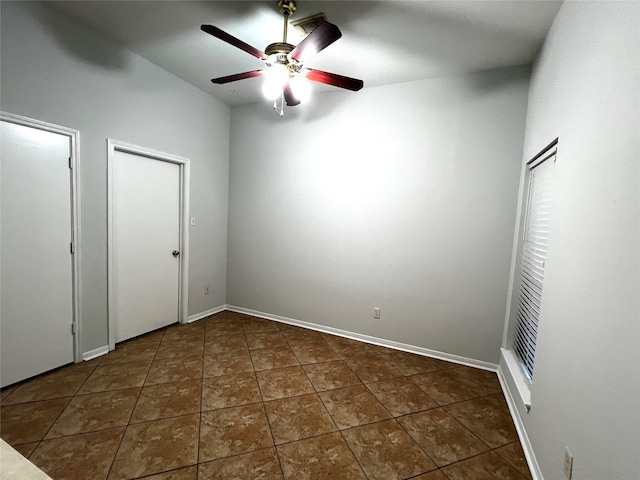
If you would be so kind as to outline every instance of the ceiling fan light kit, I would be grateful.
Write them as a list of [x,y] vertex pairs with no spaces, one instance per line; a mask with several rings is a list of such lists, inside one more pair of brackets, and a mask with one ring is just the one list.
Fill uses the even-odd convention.
[[248,53],[264,62],[266,68],[212,79],[214,84],[223,84],[248,78],[266,76],[262,89],[264,96],[274,101],[274,108],[280,116],[284,116],[284,106],[295,106],[309,98],[311,89],[309,81],[330,85],[354,91],[360,90],[363,86],[362,80],[304,67],[306,60],[338,40],[342,35],[338,27],[326,21],[322,13],[296,21],[296,26],[310,32],[297,46],[287,43],[288,18],[296,11],[296,3],[292,0],[281,0],[276,3],[284,19],[283,41],[269,44],[263,52],[212,25],[202,25],[201,30]]

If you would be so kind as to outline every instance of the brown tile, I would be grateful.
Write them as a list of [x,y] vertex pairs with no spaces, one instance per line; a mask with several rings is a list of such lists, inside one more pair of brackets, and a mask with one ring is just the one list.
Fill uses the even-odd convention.
[[106,429],[122,426],[126,426],[128,422],[139,395],[141,388],[111,391],[92,394],[75,396],[51,428],[44,438],[48,439]]
[[41,442],[32,442],[34,443],[30,443],[18,445],[13,445],[13,448],[26,458],[28,458],[35,449],[39,444]]
[[197,480],[198,472],[198,467],[196,465],[188,467],[181,468],[164,473],[154,475],[145,477],[144,476],[144,480]]
[[257,318],[253,317],[251,317],[242,320],[242,324],[245,334],[255,332],[268,332],[279,333],[280,331],[277,323],[272,321]]
[[149,370],[151,362],[135,362],[133,363],[98,366],[80,389],[78,394],[93,393],[104,391],[122,389],[138,387],[142,386]]
[[497,454],[491,451],[483,454],[443,468],[443,471],[449,480],[465,480],[469,479],[480,480],[522,480],[526,478]]
[[184,357],[155,360],[152,364],[147,377],[145,381],[145,385],[150,385],[173,382],[185,381],[191,379],[201,378],[203,369],[203,358],[200,356],[192,356],[190,357]]
[[456,402],[467,400],[478,396],[473,389],[463,384],[450,373],[450,369],[407,377],[422,390],[426,393],[440,405],[444,405]]
[[503,410],[506,412],[509,412],[509,408],[503,393],[502,392],[498,393],[484,396],[485,399],[494,405],[494,406]]
[[392,415],[397,416],[403,415],[436,407],[436,402],[427,395],[408,379],[402,377],[399,378],[372,383],[367,384],[367,387]]
[[289,344],[293,345],[301,343],[326,343],[322,337],[318,332],[308,329],[297,327],[288,326],[284,327],[281,326],[281,330],[283,335]]
[[41,440],[59,416],[70,402],[72,398],[62,398],[29,403],[4,406],[0,408],[0,435],[8,444],[15,445],[27,443]]
[[377,356],[363,356],[358,358],[350,357],[346,357],[345,362],[363,382],[374,382],[398,377],[402,376],[399,371],[394,368],[385,360]]
[[141,394],[131,417],[130,423],[136,423],[164,418],[191,414],[200,412],[202,379],[192,379],[184,381],[147,386],[143,387]]
[[253,350],[251,352],[251,358],[256,371],[277,368],[300,365],[292,350],[288,347],[277,347],[275,348],[268,348]]
[[492,448],[496,448],[512,442],[519,441],[510,413],[497,406],[485,397],[481,397],[472,400],[448,406],[444,408],[459,421]]
[[361,384],[361,382],[349,367],[342,361],[334,361],[332,362],[304,365],[303,368],[317,391],[323,391],[328,390]]
[[340,360],[340,358],[337,354],[325,341],[321,343],[297,343],[291,344],[291,348],[301,364],[307,364]]
[[233,375],[207,378],[203,379],[202,404],[202,411],[238,406],[254,403],[258,403],[262,400],[256,379],[254,373],[241,373]]
[[349,448],[339,433],[333,433],[282,445],[277,447],[284,474],[285,480],[318,480],[322,479],[359,480],[367,480]]
[[436,466],[394,419],[367,425],[344,431],[342,433],[358,460],[369,480],[394,480],[404,479],[433,470]]
[[276,445],[336,431],[337,430],[329,415],[316,393],[302,396],[293,397],[266,402],[265,406],[274,440]]
[[0,400],[3,400],[10,394],[18,388],[18,384],[15,384],[10,386],[0,389]]
[[166,471],[195,464],[198,460],[198,447],[199,415],[195,414],[132,425],[128,426],[110,472],[108,479],[127,479]]
[[238,480],[283,480],[279,461],[274,448],[267,448],[248,453],[200,464],[198,480],[227,480],[231,479]]
[[451,375],[457,379],[462,383],[470,387],[479,395],[485,395],[497,393],[501,393],[502,390],[496,373],[482,369],[465,366],[461,366],[450,370]]
[[151,342],[146,343],[126,343],[116,345],[116,349],[103,356],[102,360],[99,364],[103,366],[106,365],[124,363],[146,361],[152,361],[154,358],[160,343]]
[[212,322],[207,321],[205,332],[205,338],[207,339],[214,338],[218,336],[226,336],[234,334],[239,334],[244,335],[241,322],[237,321],[232,321],[224,322],[220,321]]
[[216,354],[239,350],[246,350],[248,349],[244,334],[240,332],[239,334],[221,335],[219,336],[207,337],[205,341],[205,345],[204,354]]
[[204,337],[205,327],[205,321],[196,321],[188,324],[175,324],[166,328],[162,341],[164,343],[170,341],[177,341],[201,339]]
[[165,341],[166,334],[156,354],[156,359],[170,358],[190,356],[203,355],[204,345],[204,338],[189,338],[172,341]]
[[92,369],[88,368],[74,369],[67,367],[62,368],[39,376],[18,385],[12,390],[8,394],[2,401],[2,405],[7,405],[72,396],[77,393],[81,386],[92,373]]
[[204,366],[203,377],[223,376],[248,372],[253,372],[253,368],[250,355],[248,351],[231,351],[218,354],[204,356]]
[[412,480],[449,480],[440,470],[436,470],[436,471],[429,472],[412,478]]
[[200,448],[199,461],[204,462],[274,446],[264,409],[263,404],[253,404],[202,413],[201,418]]
[[279,348],[289,346],[280,332],[268,331],[266,332],[250,332],[246,334],[246,341],[249,349],[253,350],[265,348]]
[[479,439],[441,408],[418,413],[399,418],[398,421],[435,462],[440,467],[447,465],[478,454],[487,451],[488,447]]
[[518,441],[493,450],[511,465],[517,469],[523,476],[529,480],[533,479],[532,478],[526,458],[520,442]]
[[119,427],[111,429],[42,441],[31,455],[29,460],[55,480],[68,480],[105,479],[119,446],[125,427]]
[[265,401],[294,396],[307,394],[315,392],[304,371],[301,367],[287,367],[289,368],[276,369],[261,371],[256,374],[264,402]]
[[117,345],[126,345],[146,343],[160,343],[164,335],[165,329],[161,328],[156,330],[133,338],[125,341]]
[[364,385],[363,385],[327,391],[319,394],[322,401],[334,420],[339,429],[345,429],[390,418],[392,417],[383,406],[371,393]]
[[399,371],[404,375],[413,375],[441,370],[447,368],[451,368],[456,366],[456,364],[433,358],[405,352],[391,350],[391,351],[380,353],[380,355]]

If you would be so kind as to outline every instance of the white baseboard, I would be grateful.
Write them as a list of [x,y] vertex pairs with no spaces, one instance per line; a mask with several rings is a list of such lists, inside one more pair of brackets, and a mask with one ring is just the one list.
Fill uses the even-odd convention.
[[402,343],[344,330],[281,316],[266,313],[231,305],[226,305],[224,309],[287,324],[306,328],[325,333],[327,333],[368,343],[438,359],[495,372],[498,370],[498,365],[491,363],[477,360],[442,352]]
[[187,317],[187,322],[185,323],[190,323],[220,312],[229,309],[227,305],[224,304],[217,307],[215,307],[206,311],[191,315]]
[[529,468],[533,480],[544,480],[537,460],[518,409],[504,372],[500,364],[497,372],[499,381],[509,408],[510,412],[512,418],[522,446]]
[[108,344],[104,346],[100,347],[82,354],[82,360],[85,361],[91,360],[98,357],[106,354],[110,351],[109,350]]

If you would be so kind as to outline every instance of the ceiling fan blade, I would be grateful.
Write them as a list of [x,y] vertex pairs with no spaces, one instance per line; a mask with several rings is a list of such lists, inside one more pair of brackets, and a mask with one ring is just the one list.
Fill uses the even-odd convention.
[[336,74],[313,69],[308,69],[306,75],[306,79],[320,83],[334,86],[354,91],[357,91],[363,88],[364,82],[361,80]]
[[335,25],[325,21],[314,30],[291,51],[290,56],[297,61],[302,62],[324,49],[339,39],[342,35],[338,27]]
[[210,81],[216,84],[224,84],[244,79],[251,78],[264,75],[265,70],[253,70],[255,71],[250,71],[222,77],[215,78]]
[[300,104],[301,103],[299,99],[294,96],[290,83],[286,83],[283,89],[284,98],[287,105],[288,106],[295,106]]
[[233,36],[214,26],[203,24],[200,29],[213,36],[222,40],[227,43],[240,49],[262,60],[266,60],[267,56],[265,53]]

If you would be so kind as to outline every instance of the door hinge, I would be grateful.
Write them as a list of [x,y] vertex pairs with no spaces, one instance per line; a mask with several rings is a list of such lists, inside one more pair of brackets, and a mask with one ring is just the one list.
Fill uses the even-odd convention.
[[70,253],[73,254],[74,254],[74,247],[73,242],[70,242]]
[[74,336],[76,332],[76,328],[75,323],[72,323],[71,326],[71,331]]
[[69,157],[68,159],[69,169],[72,169],[72,157]]

